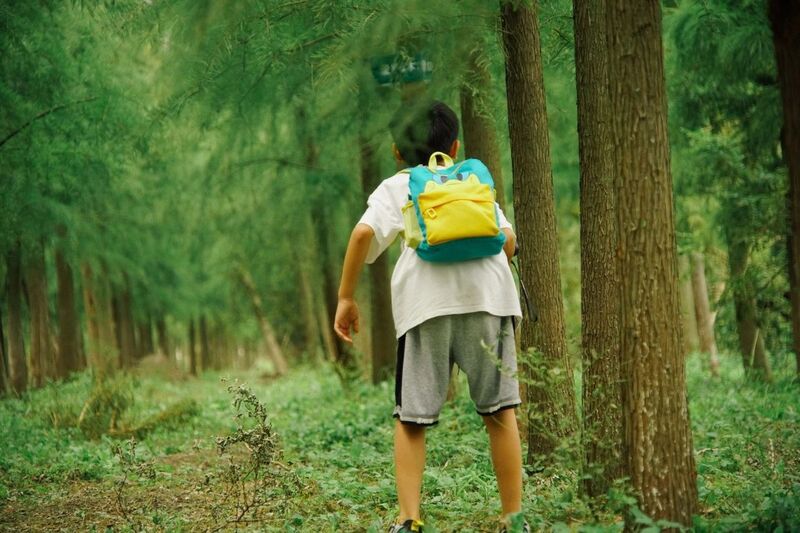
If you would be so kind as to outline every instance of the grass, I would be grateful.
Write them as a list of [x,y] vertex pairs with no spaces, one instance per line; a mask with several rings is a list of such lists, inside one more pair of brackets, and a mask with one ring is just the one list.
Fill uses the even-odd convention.
[[[246,449],[222,457],[217,453],[215,437],[233,433],[238,423],[221,375],[211,374],[177,382],[149,375],[120,381],[118,387],[128,390],[133,401],[119,421],[122,427],[151,423],[136,449],[136,460],[153,466],[155,477],[123,475],[124,465],[111,449],[121,441],[105,436],[92,440],[73,426],[90,391],[89,376],[81,375],[66,383],[48,386],[23,398],[0,401],[0,529],[46,530],[139,529],[175,531],[231,527],[214,514],[225,498],[222,476],[231,463],[247,462]],[[281,452],[269,470],[271,478],[262,488],[267,495],[257,523],[242,523],[247,529],[273,531],[383,531],[395,515],[392,452],[392,386],[356,383],[344,389],[331,369],[302,367],[279,381],[265,382],[255,372],[230,376],[248,384],[267,409]],[[698,357],[689,358],[687,376],[702,509],[694,524],[698,531],[800,530],[800,390],[787,370],[772,384],[745,384],[737,359],[724,357],[721,379],[708,378]],[[499,509],[485,431],[462,386],[460,395],[443,412],[440,424],[429,432],[427,465],[424,480],[424,518],[432,531],[495,531]],[[577,492],[577,469],[559,462],[525,480],[525,510],[534,528],[558,531],[620,531],[620,512],[629,500],[620,494],[603,509],[593,511]],[[185,403],[194,406],[187,415],[152,425],[160,414]],[[115,497],[120,486],[123,498]],[[230,508],[221,511],[230,518]]]

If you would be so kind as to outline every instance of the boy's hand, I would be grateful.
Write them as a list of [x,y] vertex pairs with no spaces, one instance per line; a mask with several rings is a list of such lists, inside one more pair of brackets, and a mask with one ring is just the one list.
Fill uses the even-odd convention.
[[334,330],[339,338],[351,344],[353,341],[350,335],[351,325],[355,334],[359,332],[359,311],[356,302],[351,298],[339,298],[334,323]]

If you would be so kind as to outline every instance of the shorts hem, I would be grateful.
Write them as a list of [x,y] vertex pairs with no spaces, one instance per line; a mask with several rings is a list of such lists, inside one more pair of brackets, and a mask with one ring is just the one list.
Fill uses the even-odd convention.
[[403,415],[396,410],[392,416],[397,419],[402,423],[405,424],[421,426],[433,426],[439,423],[438,418],[421,416],[409,416]]
[[515,408],[521,405],[521,399],[514,399],[503,402],[494,405],[483,409],[476,408],[477,413],[482,416],[491,416],[501,411],[508,409]]

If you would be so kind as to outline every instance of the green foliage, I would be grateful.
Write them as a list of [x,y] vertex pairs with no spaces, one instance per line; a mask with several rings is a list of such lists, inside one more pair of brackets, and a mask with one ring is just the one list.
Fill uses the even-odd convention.
[[[130,474],[122,496],[133,517],[145,524],[214,524],[210,509],[224,500],[216,476],[227,469],[230,461],[244,467],[252,453],[235,447],[217,458],[215,436],[269,429],[271,468],[263,478],[269,500],[262,518],[266,524],[295,531],[353,529],[381,531],[395,516],[395,491],[392,476],[392,392],[387,384],[373,386],[358,382],[344,392],[332,370],[326,367],[318,369],[304,368],[268,386],[256,383],[254,375],[240,375],[238,379],[252,383],[242,401],[253,401],[255,418],[248,415],[232,422],[231,398],[214,376],[175,385],[158,378],[141,378],[132,410],[141,419],[183,399],[196,399],[202,407],[198,415],[181,424],[157,429],[137,443],[135,464],[152,464],[156,479]],[[785,532],[797,527],[800,474],[800,398],[788,372],[780,372],[773,384],[746,383],[738,359],[723,356],[720,380],[710,380],[699,357],[689,358],[687,371],[701,507],[694,526],[699,531],[773,530],[782,525]],[[0,433],[0,484],[12,504],[45,508],[50,500],[57,501],[61,492],[76,490],[75,480],[88,479],[96,488],[98,498],[107,503],[125,470],[111,452],[114,440],[87,440],[73,428],[53,428],[38,410],[47,392],[38,390],[26,401],[10,399],[0,402],[0,423],[11,430]],[[439,425],[428,432],[428,452],[424,483],[424,518],[434,532],[460,528],[494,527],[499,508],[485,430],[468,397],[466,383],[462,381],[458,397],[444,408]],[[644,527],[667,527],[637,513],[634,500],[621,485],[613,487],[602,505],[594,508],[579,495],[580,466],[565,444],[563,454],[526,479],[524,502],[526,517],[535,530],[598,532],[621,531],[622,517],[629,513]],[[89,390],[89,379],[82,377],[83,391],[72,382],[60,386],[63,400]],[[165,505],[171,494],[182,494],[194,489],[193,504]],[[259,411],[268,413],[268,426],[261,425]],[[114,515],[118,525],[127,524],[121,513]],[[155,510],[148,494],[160,502]]]

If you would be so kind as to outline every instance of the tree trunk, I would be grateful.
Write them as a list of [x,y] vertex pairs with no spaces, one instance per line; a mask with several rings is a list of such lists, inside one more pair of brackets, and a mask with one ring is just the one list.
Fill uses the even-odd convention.
[[606,22],[611,106],[611,119],[615,166],[614,179],[618,239],[616,255],[621,281],[619,289],[619,315],[624,441],[623,454],[626,470],[642,511],[656,520],[665,519],[691,527],[692,515],[698,510],[696,476],[688,408],[678,294],[677,265],[662,42],[661,7],[656,1],[632,4],[626,0],[608,0]]
[[726,232],[728,243],[728,257],[735,309],[736,319],[744,370],[748,379],[771,381],[772,377],[770,361],[766,353],[763,331],[758,325],[755,300],[755,289],[754,282],[747,271],[750,251],[748,243],[735,235],[729,227]]
[[484,56],[484,52],[475,50],[470,56],[469,71],[466,79],[460,90],[460,103],[465,154],[467,158],[476,158],[480,160],[487,166],[494,180],[497,201],[501,208],[505,211],[505,198],[500,149],[497,137],[496,126],[487,101],[492,90],[493,83]]
[[[533,464],[554,451],[560,437],[574,434],[577,424],[571,367],[566,348],[564,317],[559,267],[558,240],[555,212],[538,21],[535,6],[514,8],[510,3],[502,6],[502,30],[506,56],[506,77],[509,127],[513,171],[514,201],[520,256],[521,281],[525,284],[539,315],[538,321],[526,320],[521,324],[521,345],[524,350],[534,349],[536,360],[529,372],[533,382],[546,385],[528,385],[525,392],[530,416],[528,422],[528,463]],[[561,380],[553,381],[552,376],[560,376]]]
[[200,345],[200,355],[201,371],[208,371],[211,367],[211,356],[207,323],[205,315],[201,315],[199,321]]
[[117,327],[120,355],[120,363],[122,368],[130,368],[133,364],[136,358],[137,353],[132,308],[130,288],[127,274],[124,275],[124,286],[119,291],[116,298],[117,310]]
[[22,326],[22,298],[21,251],[20,244],[16,243],[8,253],[6,259],[7,294],[8,300],[8,345],[9,377],[11,390],[18,394],[25,392],[28,386],[28,368],[24,346],[24,338]]
[[314,285],[311,280],[313,263],[309,260],[305,254],[295,252],[295,261],[298,266],[297,270],[301,299],[304,333],[305,351],[311,361],[317,362],[321,359],[322,343],[320,324],[315,314],[316,304]]
[[[328,231],[328,217],[327,213],[322,212],[317,222],[317,241],[320,247],[319,257],[321,268],[324,307],[327,319],[325,323],[326,328],[332,329],[338,301],[338,283],[339,271],[334,265],[331,252]],[[355,361],[352,353],[342,340],[335,335],[331,335],[334,359],[337,364],[351,368],[355,366]]]
[[156,331],[159,350],[167,359],[172,359],[172,354],[165,320],[163,315],[160,315],[156,322]]
[[139,335],[140,357],[143,357],[154,353],[155,350],[152,332],[152,325],[150,316],[148,315],[138,326]]
[[[314,217],[311,237],[317,244],[316,248],[318,252],[316,256],[321,279],[321,288],[323,308],[319,313],[324,342],[330,357],[335,363],[347,368],[352,368],[356,365],[354,355],[348,346],[332,332],[336,309],[338,304],[339,259],[332,258],[331,243],[331,238],[329,229],[331,224],[330,205],[327,197],[318,197],[314,199],[312,207]],[[306,148],[306,165],[311,169],[318,165],[319,151],[310,133],[306,131],[304,141]],[[302,125],[309,131],[307,115],[302,107],[298,112],[298,123]]]
[[113,373],[116,366],[116,347],[111,319],[110,296],[107,283],[93,273],[92,267],[85,262],[81,269],[83,285],[84,308],[86,316],[88,339],[87,359],[89,365],[92,369],[96,383],[102,383]]
[[714,331],[713,319],[710,308],[707,283],[706,281],[703,254],[696,252],[691,254],[692,272],[691,277],[696,321],[699,338],[699,345],[701,353],[708,355],[710,372],[713,377],[719,377],[719,361]]
[[680,293],[681,320],[683,333],[684,345],[684,353],[688,355],[699,350],[699,344],[698,323],[696,319],[695,312],[691,270],[689,259],[687,255],[681,254],[678,258]]
[[793,344],[796,360],[796,371],[800,376],[800,59],[797,54],[800,49],[800,6],[796,0],[769,0],[769,16],[772,28],[779,83],[783,106],[783,122],[782,137],[783,155],[787,162],[789,178],[789,204],[790,224],[788,244],[789,249],[788,260],[793,339]]
[[239,266],[239,277],[250,299],[253,310],[259,324],[268,355],[272,361],[275,367],[275,372],[279,375],[285,375],[288,370],[288,365],[285,357],[276,337],[273,329],[267,318],[263,308],[262,301],[251,275],[247,269],[242,265]]
[[62,248],[58,248],[55,253],[55,259],[58,291],[57,296],[57,305],[59,328],[57,370],[57,377],[64,377],[81,369],[80,356],[80,325],[76,305],[73,269],[65,258]]
[[44,383],[45,379],[55,377],[54,366],[54,360],[50,335],[50,315],[46,274],[46,267],[43,244],[35,247],[27,261],[26,276],[27,287],[29,292],[29,304],[31,321],[30,334],[31,340],[30,344],[31,348],[30,359],[32,384],[36,387],[41,387]]
[[192,317],[189,322],[188,333],[188,345],[189,367],[189,371],[191,375],[196,376],[197,374],[197,359],[196,340],[195,321]]
[[4,395],[8,394],[10,390],[8,357],[2,317],[2,310],[0,307],[0,395]]
[[[394,372],[396,352],[396,343],[393,316],[391,304],[390,269],[388,254],[384,253],[372,264],[368,266],[368,272],[370,284],[371,308],[370,322],[371,334],[371,377],[372,383],[376,384],[389,378]],[[379,167],[375,154],[375,150],[368,139],[361,137],[360,143],[361,178],[365,199],[380,184],[381,180]]]
[[614,481],[624,476],[622,456],[622,427],[617,286],[619,278],[614,261],[616,242],[615,202],[613,189],[614,157],[610,126],[610,109],[604,24],[606,4],[602,1],[573,0],[580,169],[581,293],[583,380],[583,439],[585,447],[585,475],[583,489],[591,498],[605,495]]

